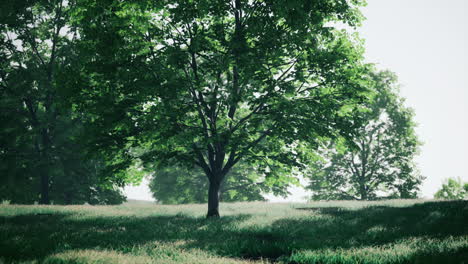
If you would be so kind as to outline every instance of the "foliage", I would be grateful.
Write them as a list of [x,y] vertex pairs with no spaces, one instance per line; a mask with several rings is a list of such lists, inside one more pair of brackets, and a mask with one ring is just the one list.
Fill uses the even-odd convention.
[[444,184],[443,182],[441,189],[437,191],[434,195],[434,198],[441,199],[464,199],[468,198],[468,183],[463,184],[460,178],[455,179],[451,178],[448,178]]
[[[196,1],[150,0],[113,1],[109,0],[30,0],[2,3],[0,30],[0,122],[0,165],[2,198],[25,203],[40,199],[40,203],[80,203],[84,201],[97,204],[123,200],[118,187],[138,181],[143,177],[140,167],[154,168],[160,186],[153,186],[160,197],[167,197],[166,202],[209,201],[209,216],[218,216],[219,195],[226,200],[257,200],[261,191],[285,194],[289,184],[298,184],[297,175],[304,171],[314,156],[313,152],[324,142],[334,142],[338,148],[351,150],[359,144],[341,145],[340,140],[352,142],[364,122],[376,117],[377,108],[365,113],[365,103],[369,98],[369,88],[385,75],[370,75],[371,67],[363,62],[362,42],[356,34],[337,29],[337,25],[358,26],[362,18],[358,8],[365,3],[359,0],[229,1],[201,0]],[[398,173],[373,172],[385,178],[383,186],[400,197],[413,197],[421,179],[413,174],[413,166],[410,161],[393,158],[387,164],[398,168]],[[388,148],[378,147],[377,151],[397,150],[400,156],[411,157],[417,144],[410,121],[411,112],[395,107],[396,111],[387,111],[392,120],[401,118],[391,130],[406,136],[405,144],[387,140]],[[373,183],[361,190],[361,198],[372,198],[382,184]],[[195,166],[199,168],[181,176],[177,170],[186,170]],[[190,182],[199,187],[190,190],[180,184]],[[181,200],[172,195],[178,192],[188,194]],[[250,186],[243,191],[236,190],[237,184]],[[203,183],[200,171],[209,179]],[[208,193],[208,198],[200,199],[202,193]],[[373,131],[378,134],[382,126]]]
[[217,221],[203,219],[203,205],[157,205],[153,204],[130,206],[22,206],[0,205],[0,262],[13,263],[197,263],[316,263],[330,264],[359,263],[384,264],[419,263],[463,263],[468,257],[467,201],[439,201],[394,200],[382,202],[315,202],[306,204],[237,203],[223,205],[221,210],[225,216]]
[[368,200],[377,199],[380,193],[388,198],[415,198],[423,178],[414,167],[413,158],[418,152],[419,143],[414,131],[413,112],[404,106],[404,100],[399,97],[397,88],[395,75],[389,72],[380,72],[371,75],[374,83],[375,96],[369,105],[369,110],[361,113],[361,118],[367,122],[355,130],[352,141],[339,140],[331,142],[319,151],[318,157],[311,167],[309,189],[313,191],[312,199],[317,200],[353,199]]
[[[205,174],[199,167],[187,168],[180,166],[172,166],[157,170],[152,175],[149,186],[154,198],[159,202],[165,204],[207,203],[207,198],[208,183]],[[287,189],[283,186],[274,186],[270,187],[258,181],[261,178],[255,170],[241,163],[231,171],[229,177],[226,177],[226,182],[222,184],[221,191],[220,200],[226,202],[255,201],[263,201],[265,200],[262,194],[269,193],[273,193],[277,195],[287,195]]]
[[[91,202],[91,195],[101,202],[105,200],[111,187],[102,189],[107,191],[94,192],[101,183],[100,174],[105,166],[102,158],[89,159],[86,155],[86,151],[79,138],[83,131],[84,115],[73,108],[66,99],[65,81],[72,73],[68,71],[73,61],[78,59],[76,52],[77,32],[69,24],[75,1],[70,0],[44,1],[32,1],[3,1],[1,5],[0,28],[0,173],[0,200],[5,199],[15,203],[32,203],[36,201],[47,204],[51,201],[64,204]],[[111,196],[123,198],[119,190],[115,190]]]
[[156,163],[163,167],[170,166],[169,161],[174,160],[186,167],[199,166],[209,178],[209,215],[217,215],[219,189],[228,172],[240,161],[258,169],[259,175],[265,175],[263,180],[267,186],[297,183],[296,174],[304,165],[310,152],[323,138],[350,137],[350,129],[358,125],[357,109],[366,98],[367,80],[360,77],[369,69],[362,61],[363,51],[358,37],[343,30],[337,30],[333,25],[341,23],[356,27],[362,18],[357,8],[363,1],[307,1],[240,1],[108,1],[82,0],[74,15],[74,26],[78,27],[81,39],[79,73],[71,83],[81,82],[80,89],[75,89],[75,102],[79,108],[91,113],[95,127],[89,135],[111,157],[113,152],[127,153],[127,148],[144,145],[147,150],[141,160],[146,163]]

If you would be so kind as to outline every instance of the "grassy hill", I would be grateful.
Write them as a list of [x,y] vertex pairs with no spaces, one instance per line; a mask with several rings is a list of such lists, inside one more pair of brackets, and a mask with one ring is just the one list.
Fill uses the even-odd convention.
[[0,205],[0,263],[176,263],[419,263],[468,263],[468,201],[448,201],[444,202],[413,200],[396,200],[379,202],[322,202],[302,204],[237,203],[221,205],[222,218],[210,220],[204,218],[207,205],[188,205],[170,206],[142,203],[133,203],[120,206],[28,206]]

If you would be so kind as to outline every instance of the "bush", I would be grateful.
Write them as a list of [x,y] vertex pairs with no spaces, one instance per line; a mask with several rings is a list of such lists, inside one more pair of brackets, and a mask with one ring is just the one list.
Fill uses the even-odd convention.
[[454,179],[455,178],[450,178],[446,180],[446,183],[442,184],[442,186],[440,190],[435,193],[434,197],[438,199],[463,199],[468,198],[468,183],[463,184],[460,178]]

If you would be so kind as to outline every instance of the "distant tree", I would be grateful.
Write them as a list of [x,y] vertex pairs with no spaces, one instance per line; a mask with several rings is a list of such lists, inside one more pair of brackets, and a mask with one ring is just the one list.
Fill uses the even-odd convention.
[[439,199],[463,199],[468,198],[468,183],[463,183],[461,179],[459,178],[453,179],[455,178],[448,178],[444,184],[443,182],[441,189],[437,191],[434,195],[434,198]]
[[[187,168],[180,166],[172,166],[157,170],[152,174],[149,186],[154,198],[159,202],[166,204],[207,203],[207,196],[208,184],[205,173],[199,167]],[[226,177],[221,189],[220,201],[230,202],[247,201],[264,201],[265,199],[262,194],[271,193],[286,196],[287,192],[283,185],[277,186],[270,186],[261,181],[262,178],[256,170],[242,163],[229,172],[229,177]]]
[[121,204],[126,201],[127,201],[127,199],[122,190],[122,189],[114,187],[112,188],[106,188],[98,185],[98,186],[92,189],[91,192],[89,199],[85,202],[87,202],[92,205],[117,205]]
[[398,96],[395,75],[389,72],[380,72],[371,75],[374,82],[375,95],[369,106],[368,111],[360,114],[366,123],[354,130],[354,138],[350,141],[342,140],[332,141],[319,150],[316,160],[312,165],[309,175],[310,182],[308,189],[313,191],[312,199],[317,200],[351,199],[364,200],[374,200],[383,195],[384,197],[415,198],[423,178],[415,168],[413,161],[414,156],[418,153],[419,142],[414,131],[413,112],[404,106],[404,100]]
[[103,177],[106,167],[104,162],[96,159],[90,160],[80,155],[73,155],[68,153],[61,163],[59,167],[52,167],[49,171],[53,179],[50,186],[50,197],[54,204],[79,204],[88,203],[93,205],[98,204],[120,204],[127,200],[121,188],[109,181],[106,181]]
[[265,184],[288,184],[297,182],[296,172],[303,168],[310,149],[314,149],[321,140],[339,135],[347,136],[352,128],[360,122],[352,116],[366,96],[366,80],[362,78],[368,67],[363,63],[363,51],[360,40],[353,35],[334,27],[338,22],[353,26],[359,25],[361,18],[358,8],[362,1],[299,0],[261,1],[234,0],[230,1],[108,1],[82,0],[75,17],[82,41],[80,58],[84,63],[78,72],[87,80],[77,92],[76,101],[80,108],[92,114],[97,129],[88,135],[100,138],[94,142],[110,142],[102,145],[103,149],[120,150],[117,146],[144,145],[149,149],[141,159],[145,162],[158,162],[162,168],[170,166],[169,160],[176,160],[185,167],[199,166],[208,178],[208,217],[219,216],[219,196],[227,175],[241,160],[264,175]]

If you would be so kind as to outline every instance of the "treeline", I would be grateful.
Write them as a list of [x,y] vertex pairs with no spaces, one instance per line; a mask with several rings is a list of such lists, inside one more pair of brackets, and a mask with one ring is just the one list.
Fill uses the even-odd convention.
[[101,204],[116,204],[126,200],[120,189],[125,185],[138,182],[145,175],[150,175],[152,190],[156,199],[164,203],[209,202],[208,216],[217,216],[219,200],[230,201],[264,200],[263,194],[288,195],[288,187],[299,183],[299,174],[309,180],[308,189],[313,191],[312,199],[350,199],[407,198],[416,197],[423,177],[418,173],[413,161],[420,145],[414,131],[413,112],[404,106],[404,100],[399,96],[396,77],[390,71],[378,72],[373,65],[364,63],[361,40],[354,34],[333,28],[329,23],[340,22],[355,28],[362,19],[359,9],[360,1],[343,1],[335,5],[325,1],[195,1],[157,1],[30,0],[2,2],[0,18],[0,200],[9,200],[14,203]]

